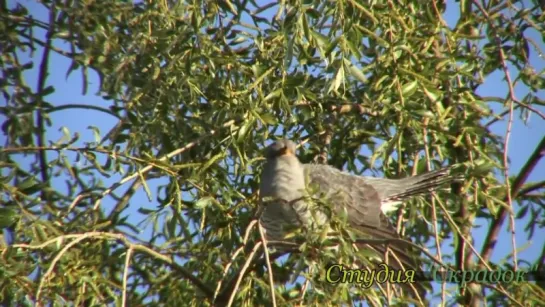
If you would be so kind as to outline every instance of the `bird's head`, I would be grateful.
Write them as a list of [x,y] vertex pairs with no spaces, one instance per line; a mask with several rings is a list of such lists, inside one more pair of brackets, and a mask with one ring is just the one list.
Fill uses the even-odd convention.
[[265,157],[268,159],[275,159],[284,156],[295,156],[296,148],[296,144],[293,142],[289,140],[285,139],[281,139],[276,141],[270,145],[265,149]]

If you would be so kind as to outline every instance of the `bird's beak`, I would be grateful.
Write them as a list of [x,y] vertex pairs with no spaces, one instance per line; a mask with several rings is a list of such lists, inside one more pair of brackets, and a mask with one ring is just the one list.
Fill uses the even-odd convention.
[[282,148],[279,153],[278,156],[294,156],[294,152],[289,149],[289,147],[285,146],[287,147]]

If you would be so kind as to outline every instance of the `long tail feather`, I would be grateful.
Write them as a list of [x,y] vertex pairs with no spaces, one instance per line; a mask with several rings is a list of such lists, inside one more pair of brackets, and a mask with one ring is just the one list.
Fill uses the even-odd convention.
[[410,197],[432,191],[444,184],[458,180],[461,178],[450,174],[452,167],[449,167],[434,171],[412,177],[401,179],[385,181],[381,183],[384,189],[383,201],[397,201],[406,199]]

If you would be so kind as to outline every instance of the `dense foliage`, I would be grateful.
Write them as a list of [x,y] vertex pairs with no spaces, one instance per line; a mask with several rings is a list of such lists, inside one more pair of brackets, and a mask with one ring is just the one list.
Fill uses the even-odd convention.
[[[533,117],[543,121],[544,74],[535,70],[531,58],[543,57],[545,14],[537,1],[359,1],[283,1],[266,4],[246,0],[202,1],[64,1],[2,3],[0,25],[3,147],[0,151],[1,186],[0,225],[4,230],[0,246],[0,300],[7,305],[60,305],[95,306],[112,303],[134,307],[154,302],[171,306],[229,304],[249,306],[274,304],[283,305],[333,305],[365,301],[376,306],[409,302],[388,292],[351,285],[329,285],[323,278],[328,262],[362,257],[345,243],[339,251],[316,252],[324,238],[312,238],[288,259],[276,259],[268,268],[261,241],[255,219],[263,147],[276,137],[286,136],[305,143],[298,154],[303,162],[325,162],[353,173],[400,177],[459,163],[465,179],[430,198],[415,198],[393,218],[401,232],[431,253],[439,263],[466,269],[543,265],[545,252],[530,259],[518,259],[516,250],[498,251],[507,262],[492,261],[492,253],[501,230],[514,225],[530,239],[544,228],[545,210],[544,182],[527,182],[527,178],[543,155],[545,140],[531,140],[537,147],[517,176],[507,179],[509,134],[494,134],[494,125]],[[444,299],[446,304],[477,302],[482,299],[504,305],[531,306],[545,297],[545,290],[539,282],[459,286],[455,284],[437,285],[427,299]],[[82,116],[97,116],[94,142],[82,142],[79,131],[63,130],[66,136],[58,140],[49,137],[52,115],[79,108]],[[59,69],[58,56],[69,61],[66,78],[80,78],[84,95],[96,97],[96,105],[52,100],[52,94],[63,90],[63,80],[50,80],[49,73]],[[484,97],[476,94],[494,73],[505,79],[497,96]],[[484,243],[474,246],[471,237],[475,220],[485,220]],[[98,118],[117,118],[118,124],[106,133]],[[99,93],[87,91],[98,74]],[[44,19],[34,17],[38,10],[47,12]],[[29,78],[28,71],[36,71],[36,78]]]

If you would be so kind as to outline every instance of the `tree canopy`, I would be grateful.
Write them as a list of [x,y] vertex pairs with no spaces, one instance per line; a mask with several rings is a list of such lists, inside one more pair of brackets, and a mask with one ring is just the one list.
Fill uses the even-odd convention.
[[[3,147],[0,151],[1,186],[0,211],[0,301],[7,305],[164,305],[275,305],[404,304],[412,300],[395,295],[387,287],[367,289],[354,284],[329,284],[324,277],[328,264],[366,258],[351,247],[351,234],[339,218],[333,220],[339,230],[340,250],[325,249],[328,239],[318,234],[297,234],[305,238],[287,258],[265,252],[256,219],[262,150],[274,138],[285,137],[300,142],[299,157],[304,162],[326,163],[352,173],[399,178],[450,165],[459,165],[464,181],[446,187],[430,197],[416,197],[391,217],[402,234],[426,251],[421,255],[428,268],[434,263],[465,270],[527,269],[533,265],[542,270],[545,259],[545,247],[537,247],[541,254],[520,258],[517,251],[532,242],[545,225],[545,181],[528,181],[545,151],[545,140],[529,139],[536,148],[517,173],[510,172],[510,130],[514,121],[543,120],[545,77],[542,65],[545,36],[544,1],[422,1],[414,0],[362,1],[358,0],[257,2],[250,0],[194,1],[55,1],[3,3],[0,18]],[[436,284],[427,299],[446,304],[474,304],[484,300],[491,304],[529,306],[543,301],[545,290],[543,281],[481,284]],[[75,110],[83,117],[95,116],[94,141],[83,140],[83,131],[62,130],[63,138],[51,139],[52,116]],[[51,80],[52,71],[65,69],[67,79],[80,79],[82,95],[95,97],[94,103],[51,99],[64,90],[62,80]],[[483,95],[481,88],[496,79],[497,95]],[[513,243],[510,251],[496,248],[500,238]],[[103,127],[102,118],[116,119],[114,127]],[[515,232],[524,234],[525,242],[515,241]],[[503,123],[507,128],[500,135],[495,127]],[[45,18],[36,18],[36,10],[46,11]],[[472,237],[478,231],[484,239],[477,242]]]

